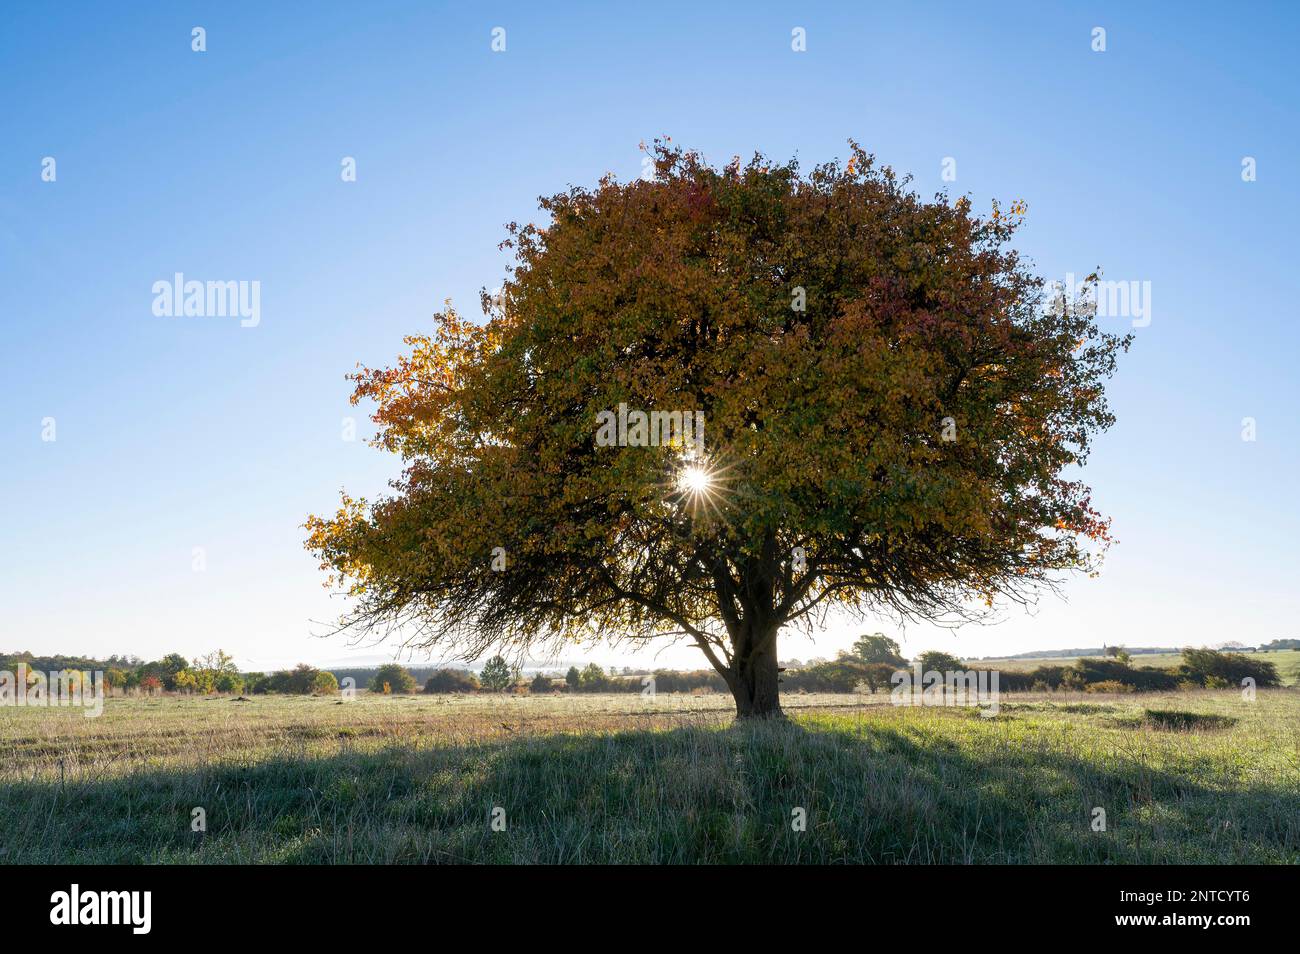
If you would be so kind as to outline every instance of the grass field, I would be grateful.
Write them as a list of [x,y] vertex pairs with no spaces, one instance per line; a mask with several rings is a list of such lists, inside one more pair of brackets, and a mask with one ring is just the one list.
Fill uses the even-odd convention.
[[[1163,863],[1300,862],[1300,691],[1272,689],[1248,703],[1234,690],[1110,696],[1057,694],[1006,696],[996,719],[962,708],[894,708],[886,696],[788,696],[789,724],[732,725],[730,700],[721,696],[360,697],[351,701],[310,697],[112,698],[99,719],[68,709],[0,709],[0,863],[93,862],[569,862]],[[1106,832],[1090,830],[1095,807],[1106,810]],[[206,812],[206,831],[191,830],[196,807]],[[806,812],[806,831],[792,830],[797,808]],[[506,827],[492,830],[494,808]]]

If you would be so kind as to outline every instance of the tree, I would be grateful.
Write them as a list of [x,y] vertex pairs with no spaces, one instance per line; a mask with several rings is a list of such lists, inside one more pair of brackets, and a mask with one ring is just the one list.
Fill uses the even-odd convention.
[[214,687],[216,692],[237,694],[243,692],[245,685],[245,679],[237,672],[222,672],[217,674],[214,680]]
[[257,672],[250,672],[243,675],[244,683],[244,690],[252,694],[263,694],[270,690],[270,678],[263,673]]
[[580,674],[579,687],[582,691],[597,692],[608,688],[609,679],[601,666],[593,662],[585,667]]
[[[1025,602],[1067,570],[1092,570],[1108,540],[1108,523],[1091,506],[1088,488],[1065,472],[1086,462],[1093,437],[1113,422],[1102,388],[1130,339],[1100,332],[1088,307],[1056,295],[1043,307],[1043,286],[1009,246],[1024,206],[973,216],[968,199],[925,201],[855,145],[848,165],[826,164],[808,172],[758,156],[715,170],[692,152],[656,143],[653,180],[570,189],[540,203],[550,222],[508,227],[515,263],[497,296],[482,295],[486,323],[470,323],[448,305],[431,335],[413,336],[394,367],[356,371],[353,402],[374,401],[377,446],[403,456],[406,467],[392,494],[372,503],[345,495],[336,515],[308,517],[306,545],[353,598],[340,629],[410,629],[418,645],[476,655],[598,638],[633,641],[688,637],[726,681],[740,716],[779,715],[777,639],[783,626],[811,632],[827,609],[858,613],[883,609],[922,619],[978,619],[1000,599]],[[707,446],[693,438],[700,421],[708,422]]]
[[[177,653],[171,653],[160,660],[144,664],[140,670],[142,678],[151,676],[157,679],[161,687],[172,692],[178,688],[177,679],[178,674],[189,668],[189,663],[183,656]],[[189,683],[190,679],[181,679],[182,683]]]
[[[380,667],[377,671],[370,684],[370,690],[376,692],[390,692],[394,694],[404,694],[413,692],[417,684],[411,673],[400,664],[392,663]],[[388,689],[383,688],[387,685]]]
[[565,678],[565,682],[570,690],[578,690],[581,680],[581,674],[576,666],[571,666],[567,672]]
[[238,670],[233,657],[220,648],[208,654],[194,659],[192,669],[195,675],[196,690],[208,693],[217,691],[226,692],[239,690],[221,687],[231,687],[238,681],[241,690],[243,681],[238,678]]
[[198,680],[198,674],[193,670],[185,669],[176,673],[173,678],[173,689],[187,693],[202,691],[201,687]]
[[265,682],[265,691],[280,693],[305,695],[313,692],[320,670],[308,664],[304,663],[298,665],[291,671],[280,670],[272,674]]
[[963,671],[965,667],[963,661],[954,656],[943,651],[931,650],[922,653],[917,657],[917,661],[920,665],[923,673],[934,671],[942,673],[947,672]]
[[878,689],[888,688],[893,685],[893,676],[898,671],[898,667],[891,663],[876,662],[863,665],[862,680],[868,687],[871,693],[876,693]]
[[529,688],[531,693],[543,693],[552,691],[553,683],[550,677],[541,672],[537,672],[531,681]]
[[878,633],[870,635],[864,635],[858,638],[853,645],[852,655],[865,664],[874,664],[881,663],[896,666],[906,666],[906,660],[901,655],[899,645],[896,641]]
[[507,688],[513,681],[511,670],[505,659],[497,654],[487,661],[480,674],[480,682],[486,688],[492,691],[500,692]]

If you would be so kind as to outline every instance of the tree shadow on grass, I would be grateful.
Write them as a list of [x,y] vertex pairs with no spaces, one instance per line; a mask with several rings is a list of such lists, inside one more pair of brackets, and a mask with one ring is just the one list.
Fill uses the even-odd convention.
[[[1043,744],[980,745],[978,737],[920,734],[906,722],[834,720],[827,724],[782,723],[621,732],[604,735],[550,734],[435,747],[359,746],[343,735],[335,755],[288,754],[246,763],[145,771],[99,780],[21,782],[0,787],[0,827],[6,832],[0,862],[17,863],[292,863],[567,862],[610,863],[1099,863],[1295,862],[1300,856],[1300,804],[1295,787],[1233,785],[1210,769],[1172,771],[1135,761],[1112,761]],[[1107,832],[1092,831],[1093,810],[1106,811]]]

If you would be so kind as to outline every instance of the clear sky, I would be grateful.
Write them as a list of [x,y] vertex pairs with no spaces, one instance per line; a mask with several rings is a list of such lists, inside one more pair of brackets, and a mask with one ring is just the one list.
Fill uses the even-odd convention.
[[[478,289],[500,281],[504,222],[534,220],[537,195],[640,171],[639,141],[665,134],[719,162],[757,150],[811,164],[846,155],[850,136],[930,193],[969,193],[978,210],[995,198],[1029,202],[1018,244],[1048,279],[1104,266],[1106,279],[1150,283],[1150,313],[1110,390],[1120,423],[1098,442],[1087,476],[1118,540],[1100,579],[1078,579],[1031,615],[1012,611],[1001,625],[941,633],[889,620],[835,627],[815,646],[786,639],[782,656],[831,656],[856,631],[879,629],[904,638],[907,651],[936,647],[971,656],[1107,643],[1171,645],[1300,636],[1298,418],[1297,120],[1300,108],[1297,5],[1036,3],[990,4],[637,4],[618,14],[609,5],[325,3],[5,4],[0,10],[0,280],[3,532],[0,549],[0,649],[146,656],[227,648],[247,668],[374,659],[385,652],[312,637],[340,610],[302,544],[304,516],[333,510],[340,487],[373,497],[399,465],[367,445],[364,413],[347,405],[349,369],[387,363],[446,297],[476,315]],[[180,272],[190,279],[261,282],[260,320],[155,316],[153,285]],[[698,654],[684,648],[661,655],[659,664],[698,666]],[[589,658],[624,665],[627,656],[594,649]],[[206,29],[206,52],[191,50],[193,27]],[[341,179],[343,157],[356,159],[356,182]],[[358,416],[357,440],[343,440],[346,416]],[[505,52],[491,50],[493,27],[505,28]],[[792,51],[793,28],[806,30],[806,52]],[[1242,181],[1243,158],[1256,159],[1256,181]],[[1093,28],[1105,28],[1105,52],[1094,51]],[[955,159],[955,182],[942,181],[945,158]],[[1241,439],[1246,417],[1255,419],[1256,440]]]

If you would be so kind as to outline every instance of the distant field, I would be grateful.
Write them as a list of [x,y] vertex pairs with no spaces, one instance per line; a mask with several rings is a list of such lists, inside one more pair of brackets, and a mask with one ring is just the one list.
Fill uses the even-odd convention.
[[[112,699],[98,720],[69,709],[0,709],[0,863],[13,862],[712,862],[1269,862],[1300,862],[1300,692],[1273,689],[1250,703],[1231,691],[1112,696],[1025,693],[1005,701],[996,719],[955,708],[895,708],[885,696],[791,696],[792,725],[734,726],[723,696],[360,697],[353,701],[306,697]],[[1106,811],[1107,831],[1089,829],[1095,807]],[[191,830],[196,807],[206,813],[206,831]],[[807,814],[806,832],[791,829],[799,808]],[[1184,716],[1147,717],[1147,710],[1179,710]],[[489,827],[495,808],[506,829]]]
[[[1251,658],[1271,662],[1275,665],[1285,685],[1296,685],[1300,679],[1300,650],[1281,650],[1265,653],[1246,654]],[[1070,665],[1081,657],[1047,657],[1027,659],[993,659],[970,661],[982,668],[998,668],[1009,671],[1027,671],[1045,665]],[[1183,660],[1180,653],[1133,655],[1129,664],[1139,668],[1144,667],[1167,668],[1176,666]]]

